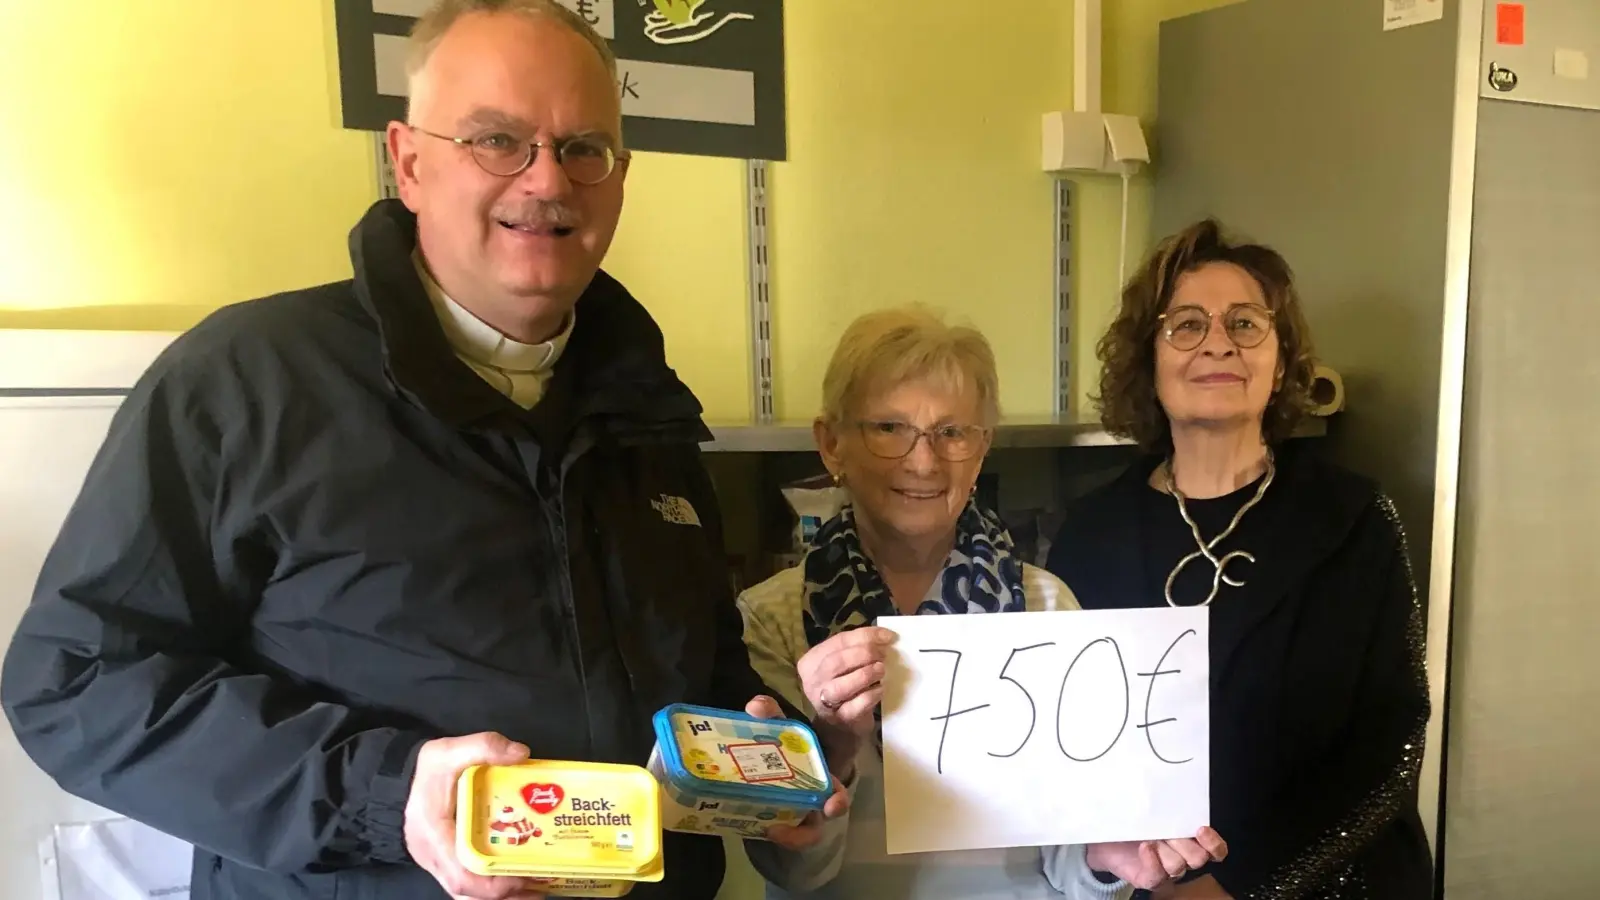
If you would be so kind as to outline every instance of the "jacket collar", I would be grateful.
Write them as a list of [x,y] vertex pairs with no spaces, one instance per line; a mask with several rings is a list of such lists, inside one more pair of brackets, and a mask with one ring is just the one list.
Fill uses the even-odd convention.
[[[600,271],[578,301],[574,324],[540,405],[552,399],[571,417],[571,425],[588,424],[622,442],[710,440],[710,434],[701,417],[702,405],[665,362],[663,334],[648,312],[617,281]],[[387,199],[375,203],[351,232],[349,241],[357,299],[378,325],[387,377],[402,396],[455,428],[524,412],[461,363],[450,344],[411,258],[417,244],[415,218],[399,200]]]

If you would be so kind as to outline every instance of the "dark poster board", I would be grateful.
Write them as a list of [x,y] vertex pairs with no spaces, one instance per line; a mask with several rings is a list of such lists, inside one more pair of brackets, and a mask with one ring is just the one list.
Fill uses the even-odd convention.
[[[559,0],[585,17],[609,41],[617,57],[623,100],[625,144],[635,150],[782,161],[786,156],[786,129],[783,0]],[[431,0],[334,0],[344,127],[378,132],[405,115],[404,38]]]

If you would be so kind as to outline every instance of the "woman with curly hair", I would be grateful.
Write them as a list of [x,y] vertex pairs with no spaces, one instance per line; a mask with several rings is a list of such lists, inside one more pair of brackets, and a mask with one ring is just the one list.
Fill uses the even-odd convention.
[[1075,503],[1052,546],[1048,568],[1068,585],[1084,609],[1210,605],[1212,820],[1228,840],[1229,854],[1155,893],[1156,898],[1384,898],[1428,900],[1432,865],[1417,807],[1417,784],[1429,711],[1421,615],[1399,520],[1392,503],[1372,481],[1325,461],[1287,440],[1306,407],[1313,366],[1311,341],[1288,263],[1267,246],[1231,241],[1216,222],[1206,219],[1163,241],[1125,288],[1119,314],[1098,347],[1103,367],[1098,403],[1106,429],[1137,442],[1144,454],[1118,478]]

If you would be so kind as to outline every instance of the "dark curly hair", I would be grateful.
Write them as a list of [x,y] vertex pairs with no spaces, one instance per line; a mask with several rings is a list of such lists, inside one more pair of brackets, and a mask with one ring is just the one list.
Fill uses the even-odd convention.
[[1308,407],[1314,368],[1312,342],[1287,260],[1267,246],[1231,241],[1215,219],[1204,219],[1163,240],[1124,287],[1119,313],[1096,347],[1102,366],[1098,395],[1094,399],[1107,432],[1132,440],[1152,454],[1171,452],[1171,426],[1157,396],[1155,358],[1160,316],[1167,308],[1181,276],[1211,263],[1232,263],[1251,275],[1261,288],[1274,319],[1283,376],[1265,409],[1262,426],[1264,440],[1271,447],[1288,438]]

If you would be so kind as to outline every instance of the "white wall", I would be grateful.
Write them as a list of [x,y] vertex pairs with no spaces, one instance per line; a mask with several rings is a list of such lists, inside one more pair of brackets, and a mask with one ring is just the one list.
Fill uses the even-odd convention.
[[[0,331],[0,511],[0,641],[7,645],[29,600],[40,566],[106,432],[119,398],[105,393],[129,386],[173,335],[162,333]],[[110,817],[107,812],[64,793],[26,757],[8,727],[0,730],[0,873],[0,900],[39,900],[42,894],[40,844],[56,825]]]

